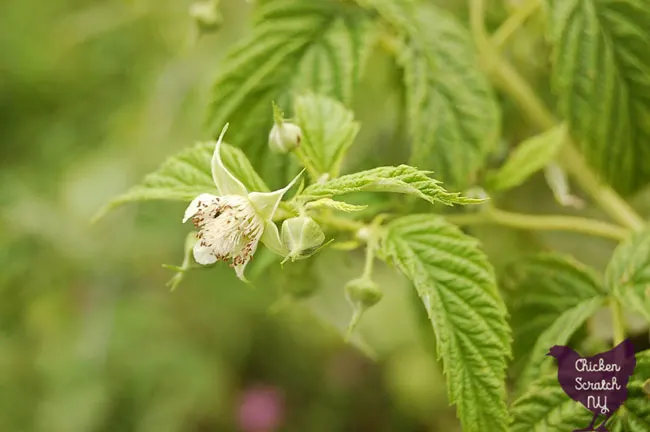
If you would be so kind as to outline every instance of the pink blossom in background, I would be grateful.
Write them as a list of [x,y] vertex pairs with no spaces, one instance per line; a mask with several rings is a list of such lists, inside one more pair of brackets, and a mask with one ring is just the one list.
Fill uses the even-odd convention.
[[239,406],[238,417],[238,421],[239,427],[242,432],[272,432],[277,430],[281,425],[284,415],[284,402],[282,394],[277,388],[270,386],[253,386],[244,390]]

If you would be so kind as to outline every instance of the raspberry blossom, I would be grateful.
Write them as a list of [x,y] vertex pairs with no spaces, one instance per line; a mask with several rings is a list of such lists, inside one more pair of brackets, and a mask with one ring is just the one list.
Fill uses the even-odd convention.
[[273,251],[283,256],[287,255],[288,251],[280,239],[277,226],[271,221],[283,196],[296,182],[302,172],[284,188],[273,192],[248,192],[245,186],[226,169],[220,155],[221,142],[229,125],[225,125],[216,143],[211,166],[213,179],[220,196],[204,193],[199,195],[188,205],[183,218],[183,224],[191,218],[197,230],[197,240],[193,248],[193,254],[196,262],[202,265],[209,265],[221,261],[231,261],[231,265],[240,279],[246,281],[244,274],[245,267],[252,258],[260,241]]

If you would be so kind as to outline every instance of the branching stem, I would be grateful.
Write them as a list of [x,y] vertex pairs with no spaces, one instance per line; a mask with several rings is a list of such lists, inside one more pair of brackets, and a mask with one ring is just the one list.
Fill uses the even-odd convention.
[[[498,53],[488,38],[484,22],[485,0],[470,0],[470,18],[471,32],[482,58],[482,63],[494,81],[496,85],[512,97],[524,111],[528,117],[536,123],[539,128],[546,130],[558,124],[557,120],[519,73],[505,60]],[[643,227],[644,223],[642,218],[613,190],[608,186],[601,183],[595,173],[589,168],[584,159],[573,143],[567,142],[559,159],[565,169],[572,175],[583,190],[616,222],[628,228],[637,230]]]
[[530,0],[514,12],[493,34],[491,40],[492,45],[497,49],[501,49],[505,43],[541,5],[541,0]]

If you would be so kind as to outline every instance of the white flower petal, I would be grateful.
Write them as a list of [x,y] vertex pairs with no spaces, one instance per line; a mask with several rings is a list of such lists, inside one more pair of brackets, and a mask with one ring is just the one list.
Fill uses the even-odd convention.
[[195,243],[193,249],[193,253],[195,261],[199,264],[203,265],[207,265],[214,264],[217,260],[212,248],[205,245],[199,241]]
[[303,170],[285,187],[275,191],[266,193],[256,192],[251,192],[248,196],[249,199],[256,211],[265,221],[271,220],[284,194],[291,188],[304,172]]
[[[245,277],[244,272],[247,265],[251,258],[247,258],[242,264],[235,265],[233,266],[237,276],[241,281],[248,283],[248,279]],[[253,256],[256,251],[257,247],[259,243],[259,237],[252,245],[249,253],[249,257]]]
[[221,158],[220,151],[223,138],[228,127],[226,123],[215,145],[215,149],[213,154],[211,167],[212,171],[212,176],[216,186],[219,191],[220,195],[231,195],[246,196],[248,192],[245,186],[227,170]]
[[184,223],[198,212],[200,203],[206,203],[213,202],[217,197],[210,194],[205,193],[201,194],[192,200],[185,211],[182,223]]

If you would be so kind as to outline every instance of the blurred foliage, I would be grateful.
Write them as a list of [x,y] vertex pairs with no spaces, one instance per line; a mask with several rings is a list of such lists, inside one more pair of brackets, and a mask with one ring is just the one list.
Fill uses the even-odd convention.
[[[343,256],[328,250],[315,266],[286,265],[293,273],[266,272],[257,256],[255,288],[243,286],[225,266],[192,272],[173,294],[164,285],[173,274],[160,263],[180,263],[187,227],[180,225],[181,204],[150,203],[122,208],[92,227],[87,221],[100,206],[141,179],[170,154],[208,136],[203,126],[212,81],[227,48],[247,32],[250,3],[222,0],[223,26],[198,40],[188,13],[190,1],[110,0],[99,2],[81,0],[4,0],[0,15],[0,184],[0,431],[123,432],[240,431],[240,408],[259,385],[276,389],[269,394],[285,431],[458,431],[436,360],[429,323],[407,281],[381,266],[377,273],[386,297],[360,324],[360,341],[369,347],[366,353],[345,345],[337,333],[317,319],[324,316],[344,330],[351,311],[343,295],[344,282],[359,275],[364,256],[360,251]],[[396,73],[384,67],[389,60],[375,52],[366,76],[353,109],[363,128],[346,162],[346,171],[405,161],[408,151],[392,141],[402,121],[390,101],[401,96],[393,85]],[[481,239],[497,271],[520,252],[552,249],[574,255],[583,262],[603,269],[615,244],[609,241],[562,233],[525,233],[502,227],[471,227],[471,233]],[[505,52],[542,96],[549,97],[547,55],[544,43],[537,18],[520,29]],[[502,208],[535,213],[576,213],[557,204],[539,175],[533,181],[498,198]],[[503,99],[503,149],[493,162],[498,164],[512,144],[536,132],[509,101]],[[288,275],[310,283],[292,289],[315,292],[307,301],[299,297],[273,313]],[[514,1],[491,1],[488,26],[492,29],[505,19]],[[464,19],[468,15],[463,1],[434,1]],[[650,213],[649,201],[642,191],[634,201],[643,214]],[[599,210],[587,209],[581,213],[600,217]],[[381,353],[376,363],[365,354]]]

